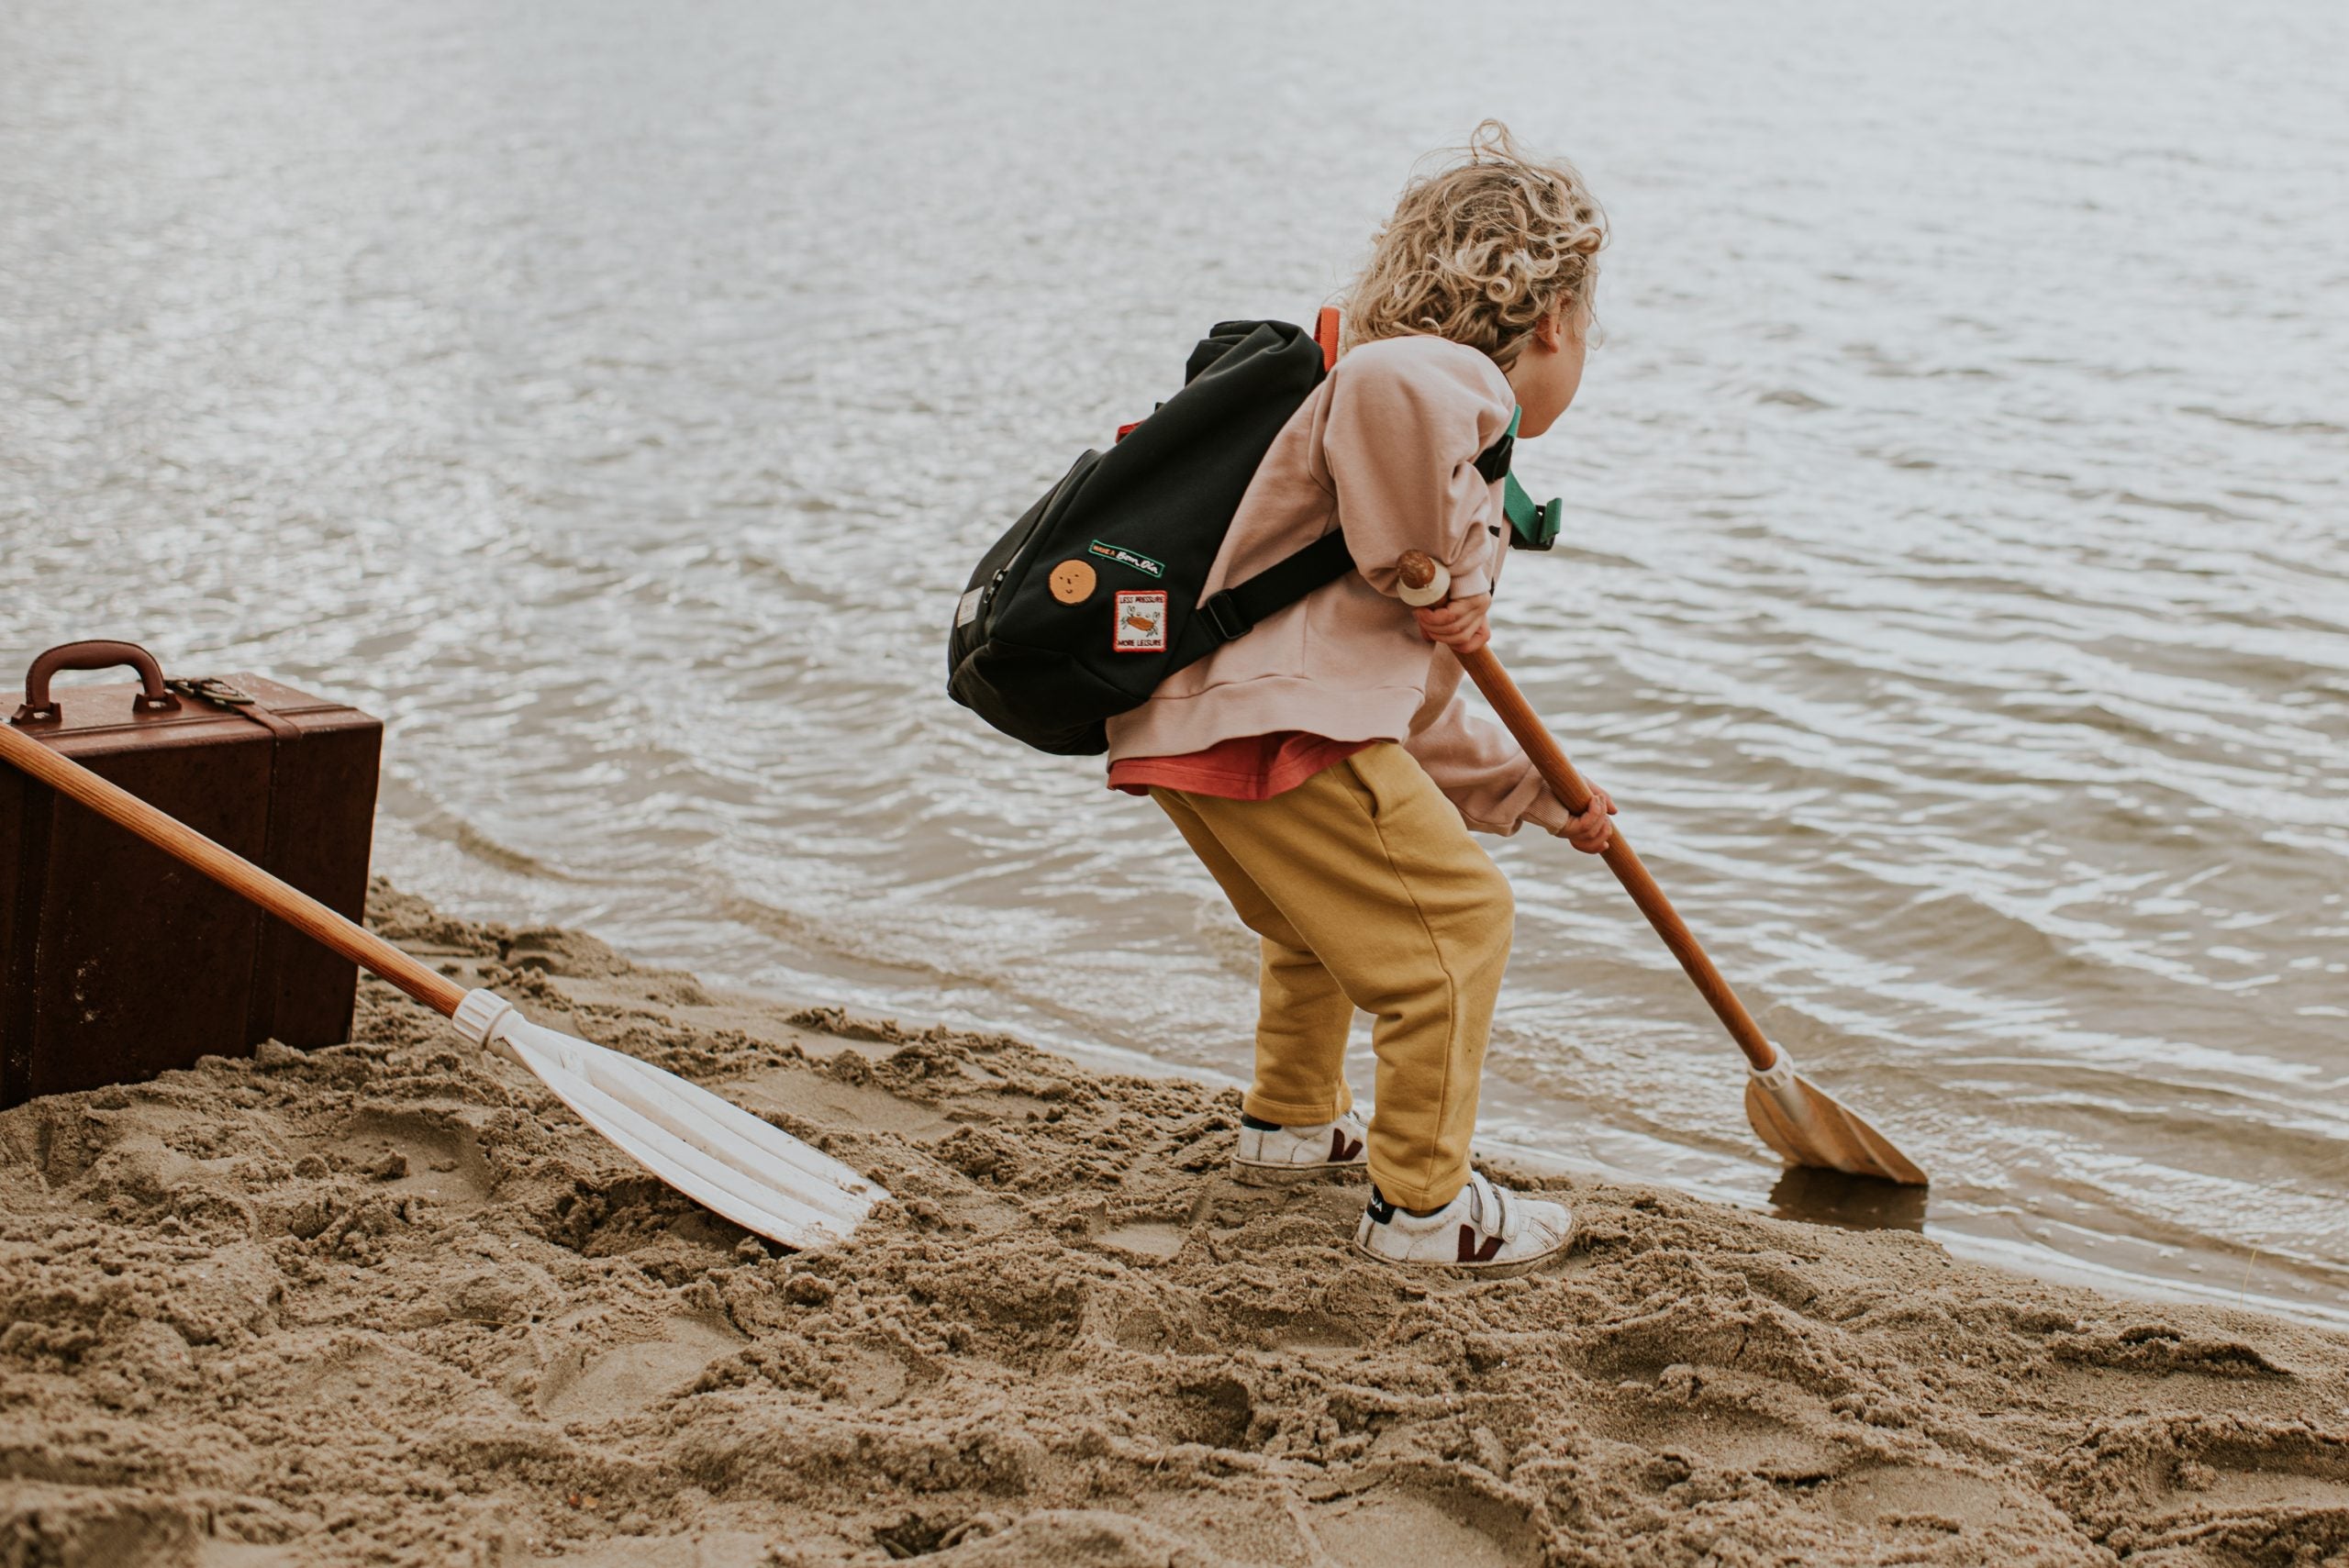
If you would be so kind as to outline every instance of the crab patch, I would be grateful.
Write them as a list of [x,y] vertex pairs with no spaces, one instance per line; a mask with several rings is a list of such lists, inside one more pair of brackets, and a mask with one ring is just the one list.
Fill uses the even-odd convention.
[[1167,648],[1167,594],[1163,591],[1127,591],[1116,594],[1113,650],[1119,652],[1164,651]]

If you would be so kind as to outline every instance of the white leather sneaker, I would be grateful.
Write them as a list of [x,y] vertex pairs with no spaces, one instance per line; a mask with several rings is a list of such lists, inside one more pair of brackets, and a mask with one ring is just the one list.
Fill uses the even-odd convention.
[[1375,1188],[1353,1239],[1355,1249],[1381,1262],[1405,1266],[1460,1268],[1497,1276],[1526,1272],[1565,1252],[1572,1232],[1571,1214],[1564,1205],[1523,1197],[1474,1172],[1453,1201],[1432,1214],[1418,1217],[1385,1200]]
[[1350,1111],[1334,1121],[1277,1128],[1252,1126],[1243,1119],[1232,1164],[1233,1179],[1248,1184],[1266,1185],[1294,1183],[1328,1173],[1366,1167],[1366,1126]]

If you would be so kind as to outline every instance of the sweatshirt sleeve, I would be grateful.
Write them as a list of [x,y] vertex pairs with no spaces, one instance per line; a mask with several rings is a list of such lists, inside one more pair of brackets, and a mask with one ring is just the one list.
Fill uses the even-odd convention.
[[1469,708],[1464,694],[1456,691],[1433,721],[1409,737],[1403,744],[1474,830],[1509,837],[1529,820],[1555,836],[1563,833],[1570,815],[1505,726]]
[[1341,525],[1360,573],[1382,595],[1397,595],[1395,562],[1403,551],[1419,549],[1445,564],[1452,573],[1453,596],[1490,593],[1488,524],[1497,520],[1491,484],[1475,469],[1476,457],[1506,430],[1512,406],[1498,368],[1478,350],[1441,339],[1405,338],[1366,343],[1350,351],[1333,372],[1323,445]]

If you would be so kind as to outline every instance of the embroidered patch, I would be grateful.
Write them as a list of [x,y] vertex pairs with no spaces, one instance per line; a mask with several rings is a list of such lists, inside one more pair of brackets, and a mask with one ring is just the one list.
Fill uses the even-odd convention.
[[1125,548],[1097,539],[1088,544],[1088,553],[1129,567],[1154,579],[1163,578],[1165,570],[1161,562]]
[[1168,646],[1166,625],[1168,595],[1163,591],[1126,591],[1117,593],[1113,646],[1115,651],[1164,651]]
[[1091,595],[1097,586],[1097,577],[1095,569],[1085,562],[1071,559],[1058,563],[1049,574],[1048,584],[1052,595],[1060,603],[1073,605],[1080,603]]
[[969,625],[977,618],[985,590],[983,586],[969,590],[958,599],[955,625],[958,628]]

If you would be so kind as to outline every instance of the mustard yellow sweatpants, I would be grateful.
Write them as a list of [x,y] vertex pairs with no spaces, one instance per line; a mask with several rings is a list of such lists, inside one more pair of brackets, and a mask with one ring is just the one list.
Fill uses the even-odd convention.
[[1237,801],[1154,787],[1151,791],[1262,942],[1261,996],[1253,1084],[1243,1103],[1250,1116],[1286,1125],[1330,1120],[1351,1106],[1342,1058],[1353,1008],[1375,1015],[1375,1105],[1368,1139],[1369,1173],[1387,1200],[1419,1210],[1448,1203],[1466,1181],[1484,1052],[1512,936],[1513,903],[1508,882],[1418,762],[1397,744],[1379,742],[1267,801]]

